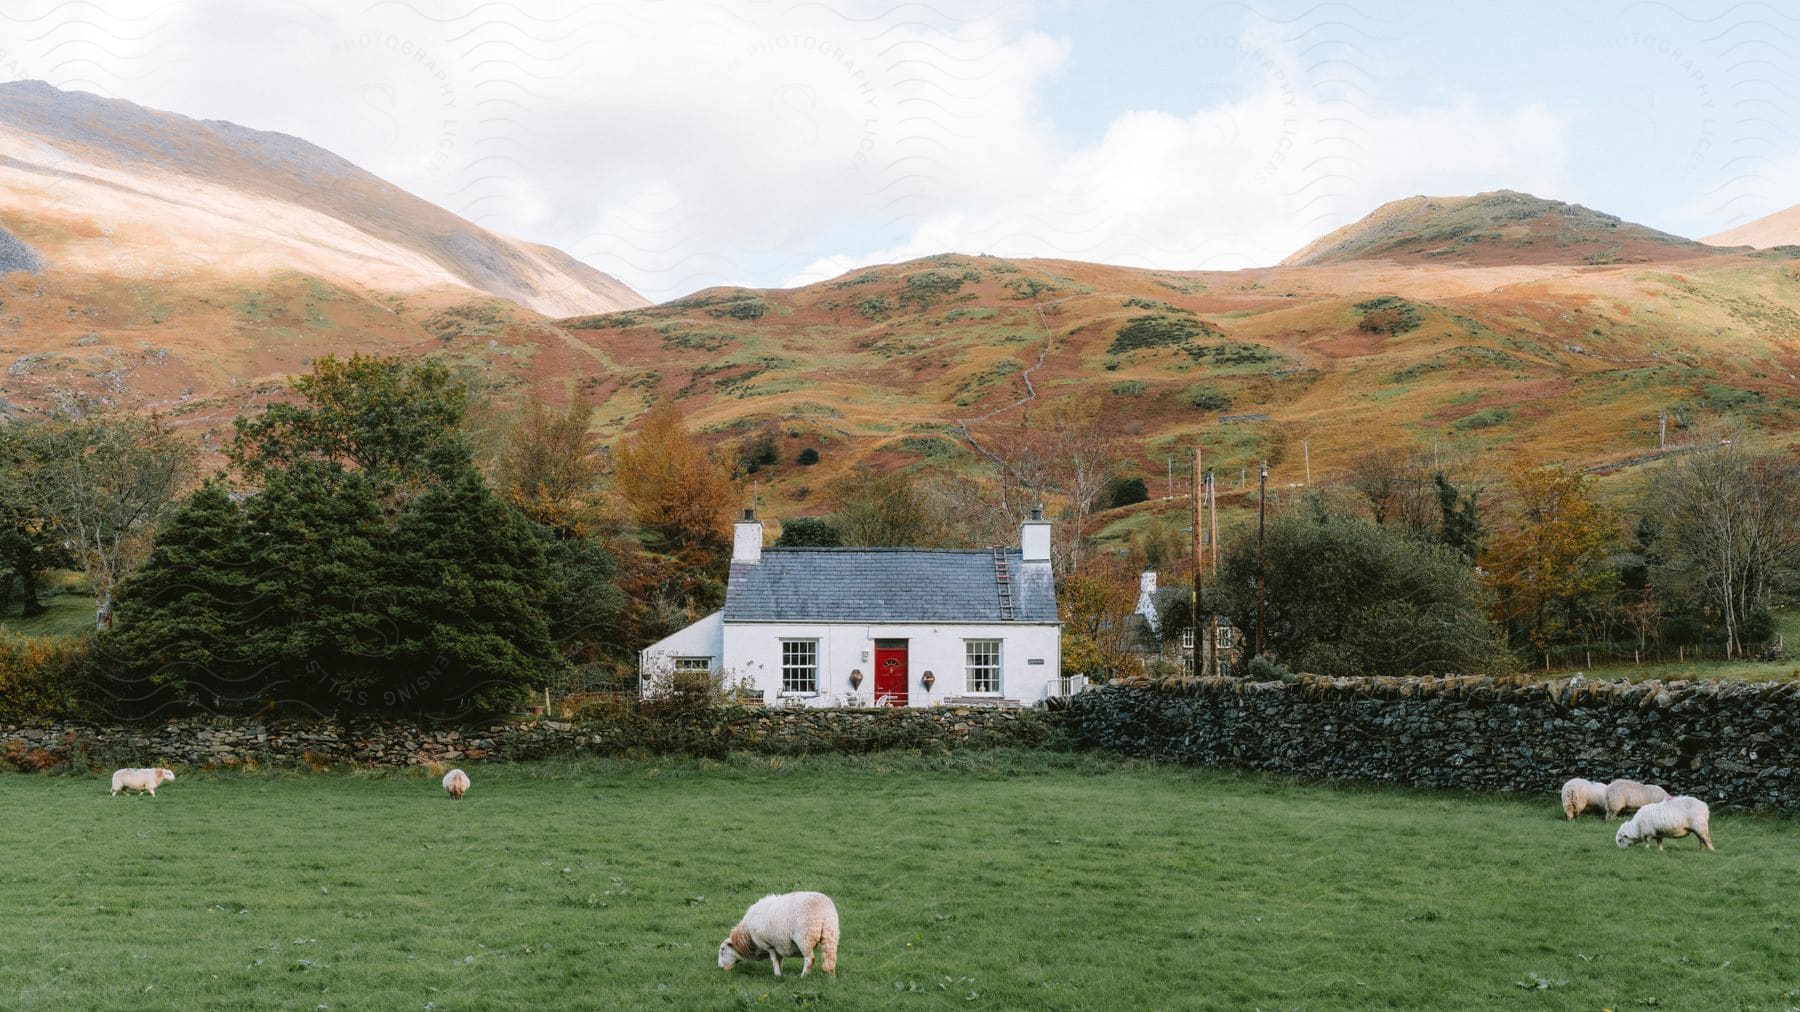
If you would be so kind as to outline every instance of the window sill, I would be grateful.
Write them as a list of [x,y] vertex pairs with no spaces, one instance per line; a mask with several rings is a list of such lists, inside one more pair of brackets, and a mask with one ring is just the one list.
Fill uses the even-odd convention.
[[778,698],[815,698],[822,694],[815,691],[805,691],[797,692],[781,691],[776,694]]

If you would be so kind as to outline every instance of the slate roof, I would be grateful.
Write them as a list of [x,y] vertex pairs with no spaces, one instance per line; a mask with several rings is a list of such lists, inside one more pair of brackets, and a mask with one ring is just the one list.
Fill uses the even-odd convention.
[[[925,622],[1000,623],[1003,619],[992,551],[895,548],[765,548],[759,563],[732,562],[724,610],[724,621],[835,622]],[[1024,564],[1018,549],[1004,553],[1013,606],[1012,623],[1054,623],[1058,621],[1049,563]]]

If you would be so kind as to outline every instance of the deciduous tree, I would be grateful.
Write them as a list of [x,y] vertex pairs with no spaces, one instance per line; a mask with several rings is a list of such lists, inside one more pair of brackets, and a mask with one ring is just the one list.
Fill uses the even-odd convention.
[[635,522],[653,537],[657,550],[676,555],[692,548],[712,554],[726,550],[730,543],[730,517],[737,499],[728,464],[691,435],[680,412],[672,401],[663,401],[645,416],[637,433],[624,441],[617,451],[614,475],[617,488]]
[[1493,617],[1504,625],[1516,645],[1530,645],[1541,653],[1556,642],[1583,631],[1584,608],[1597,599],[1611,600],[1619,578],[1611,560],[1621,535],[1617,515],[1597,498],[1591,478],[1556,467],[1534,467],[1520,462],[1508,476],[1511,497],[1510,524],[1493,535],[1481,557],[1484,582],[1494,591]]

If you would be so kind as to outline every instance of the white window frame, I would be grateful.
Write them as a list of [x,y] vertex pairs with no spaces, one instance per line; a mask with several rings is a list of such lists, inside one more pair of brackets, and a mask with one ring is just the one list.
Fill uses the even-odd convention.
[[1182,629],[1181,642],[1181,647],[1186,650],[1190,650],[1194,649],[1195,639],[1194,629],[1190,626]]
[[[1004,694],[1004,640],[997,638],[965,638],[965,690],[970,695],[999,696]],[[977,688],[978,673],[991,672],[992,688]],[[991,662],[976,664],[976,650],[983,650],[984,656],[991,645]]]
[[780,652],[779,696],[817,696],[820,690],[819,669],[819,640],[815,638],[783,638],[779,640]]
[[672,658],[672,671],[677,672],[712,672],[714,657],[708,656],[689,655],[691,656],[676,656]]

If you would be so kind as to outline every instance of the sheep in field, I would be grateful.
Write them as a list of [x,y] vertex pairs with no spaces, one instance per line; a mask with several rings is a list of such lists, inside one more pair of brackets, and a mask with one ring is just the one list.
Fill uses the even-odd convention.
[[133,790],[155,796],[157,786],[164,782],[173,780],[176,776],[171,770],[164,768],[121,768],[113,774],[111,782],[111,796],[116,796],[122,790]]
[[1689,796],[1680,796],[1668,800],[1647,804],[1640,808],[1631,820],[1620,826],[1614,839],[1621,849],[1642,841],[1646,846],[1654,839],[1660,852],[1663,848],[1663,838],[1681,838],[1691,833],[1697,836],[1703,849],[1710,851],[1715,850],[1710,835],[1708,806],[1704,802]]
[[740,960],[770,958],[775,976],[781,975],[781,957],[803,956],[802,977],[811,971],[814,960],[813,950],[817,946],[823,971],[834,977],[839,937],[839,919],[834,903],[828,896],[817,892],[794,892],[785,894],[765,896],[750,907],[720,946],[718,965],[727,971]]
[[1635,810],[1649,804],[1668,800],[1670,796],[1662,787],[1625,779],[1615,779],[1607,784],[1605,791],[1605,818],[1609,821],[1626,810]]
[[1567,781],[1561,788],[1561,799],[1563,811],[1567,820],[1574,820],[1587,809],[1606,810],[1606,785],[1580,778],[1574,778]]
[[470,778],[460,769],[451,769],[443,778],[442,782],[444,789],[448,792],[452,799],[460,801],[470,786]]

